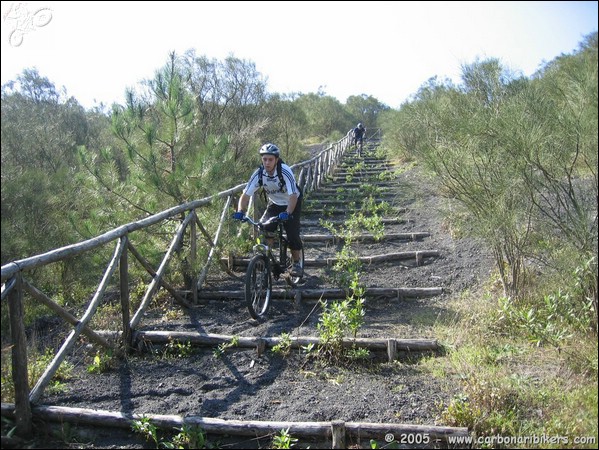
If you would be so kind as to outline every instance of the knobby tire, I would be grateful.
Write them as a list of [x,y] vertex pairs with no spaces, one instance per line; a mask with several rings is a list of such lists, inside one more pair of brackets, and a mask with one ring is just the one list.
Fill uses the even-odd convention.
[[247,307],[252,318],[259,320],[265,317],[269,310],[272,291],[272,277],[269,262],[266,256],[260,254],[252,257],[249,262],[246,274],[245,287],[245,296]]

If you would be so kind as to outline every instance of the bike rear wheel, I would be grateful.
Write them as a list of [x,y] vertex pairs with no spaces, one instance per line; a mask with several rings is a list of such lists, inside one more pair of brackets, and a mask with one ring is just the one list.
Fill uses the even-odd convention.
[[257,320],[261,319],[266,315],[269,310],[272,290],[272,279],[269,260],[263,255],[255,255],[249,262],[246,274],[245,287],[245,297],[247,306],[251,317]]

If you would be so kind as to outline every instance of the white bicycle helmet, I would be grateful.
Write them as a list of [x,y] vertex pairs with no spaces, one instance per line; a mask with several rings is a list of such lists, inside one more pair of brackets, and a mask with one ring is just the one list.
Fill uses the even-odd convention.
[[280,151],[279,148],[275,145],[271,143],[267,143],[262,146],[259,151],[259,154],[262,155],[268,154],[269,155],[273,155],[277,157],[281,156],[280,155]]

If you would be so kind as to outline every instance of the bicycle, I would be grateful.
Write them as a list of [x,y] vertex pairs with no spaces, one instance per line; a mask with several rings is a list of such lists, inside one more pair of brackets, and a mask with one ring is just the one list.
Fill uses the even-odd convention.
[[357,156],[359,159],[362,155],[363,149],[363,141],[362,139],[358,139],[356,143]]
[[[286,283],[291,287],[296,287],[303,276],[290,276],[293,260],[288,254],[288,241],[284,230],[283,221],[276,216],[271,218],[264,222],[256,222],[246,215],[241,222],[248,222],[255,227],[265,236],[265,226],[277,222],[276,242],[279,247],[278,259],[270,246],[260,241],[253,247],[253,256],[250,258],[246,272],[245,285],[245,299],[251,317],[257,320],[264,318],[269,311],[272,292],[273,277],[276,282],[283,275]],[[304,252],[302,248],[299,262],[303,271],[304,265]]]

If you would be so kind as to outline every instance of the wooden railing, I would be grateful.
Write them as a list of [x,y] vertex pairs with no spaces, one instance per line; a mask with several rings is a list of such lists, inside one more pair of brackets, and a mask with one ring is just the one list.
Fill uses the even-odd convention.
[[[15,414],[17,433],[24,436],[32,430],[31,405],[38,401],[62,362],[73,348],[81,333],[100,345],[114,350],[125,349],[130,346],[132,337],[160,286],[168,291],[178,303],[187,303],[163,277],[176,251],[180,249],[189,229],[189,257],[194,268],[197,255],[198,236],[203,235],[210,249],[206,260],[194,281],[193,302],[197,302],[197,293],[201,289],[210,266],[218,252],[221,231],[229,215],[229,209],[234,196],[243,190],[245,183],[214,195],[177,206],[135,222],[123,225],[94,238],[31,257],[11,262],[1,267],[2,299],[8,299],[12,346],[12,376],[15,392]],[[25,274],[37,268],[85,254],[95,249],[103,248],[116,241],[113,255],[85,312],[80,318],[74,316],[26,279]],[[74,327],[31,391],[28,386],[27,347],[24,323],[23,300],[25,293],[48,308]],[[342,156],[351,144],[349,134],[308,160],[291,166],[300,187],[304,193],[319,189],[326,176],[332,174]],[[121,341],[115,345],[90,328],[89,324],[118,266],[119,272],[119,286],[122,317]],[[172,237],[171,242],[159,266],[155,271],[132,243],[130,237],[136,231],[176,219],[179,224]],[[132,254],[152,277],[139,306],[131,318],[128,255]],[[219,201],[225,201],[215,235],[211,236],[200,221],[196,210]]]

